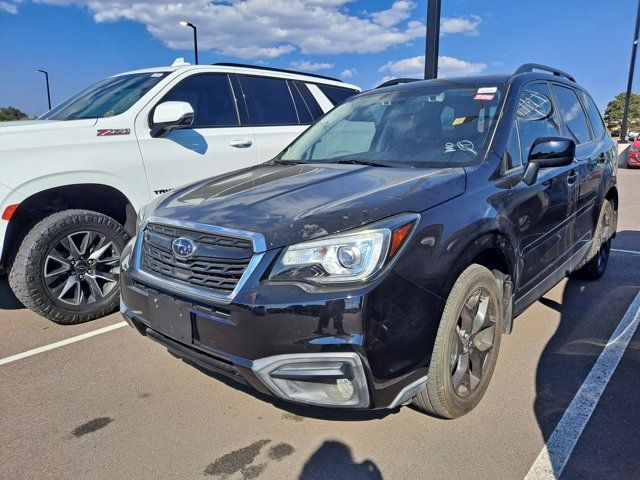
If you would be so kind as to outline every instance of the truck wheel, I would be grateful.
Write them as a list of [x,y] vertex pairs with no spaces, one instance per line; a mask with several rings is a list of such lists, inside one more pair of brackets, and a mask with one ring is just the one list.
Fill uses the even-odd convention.
[[586,257],[590,259],[571,274],[573,277],[588,280],[598,280],[604,273],[607,267],[611,246],[611,238],[613,235],[613,225],[614,213],[613,208],[610,202],[605,200],[601,209],[595,233],[591,253]]
[[496,364],[502,333],[502,324],[499,287],[495,278],[487,268],[475,264],[468,267],[457,279],[446,302],[439,327],[428,372],[428,380],[422,391],[413,399],[413,403],[419,410],[445,418],[456,418],[472,410],[480,401],[488,386]]
[[29,309],[59,324],[75,324],[98,318],[115,311],[119,300],[119,269],[120,253],[126,244],[128,236],[121,224],[108,216],[88,210],[66,210],[47,217],[35,225],[24,238],[11,264],[9,272],[9,283],[16,297]]

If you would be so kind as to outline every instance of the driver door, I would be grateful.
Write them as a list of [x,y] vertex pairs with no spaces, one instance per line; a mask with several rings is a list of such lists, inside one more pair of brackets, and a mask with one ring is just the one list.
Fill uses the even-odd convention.
[[517,296],[521,297],[542,283],[570,258],[576,203],[576,192],[578,177],[575,160],[573,165],[540,169],[536,181],[530,186],[523,181],[529,152],[535,140],[540,137],[561,135],[560,121],[546,82],[527,84],[520,93],[517,117],[511,130],[510,146],[506,154],[507,164],[507,175],[512,185],[513,199],[509,214],[517,242],[518,255]]
[[136,120],[136,133],[147,173],[148,182],[152,197],[184,184],[201,179],[252,166],[257,163],[257,149],[253,130],[247,123],[238,107],[243,104],[237,101],[235,92],[228,75],[223,73],[200,73],[183,78],[166,93],[154,106],[166,101],[179,101],[189,103],[194,111],[194,121],[190,128],[172,130],[165,137],[155,138],[150,135],[150,122],[154,109],[141,113]]

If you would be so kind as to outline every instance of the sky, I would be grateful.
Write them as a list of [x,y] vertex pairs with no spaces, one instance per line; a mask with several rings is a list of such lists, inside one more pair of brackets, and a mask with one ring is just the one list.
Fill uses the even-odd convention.
[[[49,71],[52,101],[54,105],[107,76],[134,69],[170,65],[178,56],[193,62],[192,30],[178,25],[182,19],[197,25],[200,63],[230,61],[309,71],[337,77],[366,89],[392,77],[422,77],[423,70],[426,0],[198,0],[133,2],[120,0],[0,0],[0,106],[14,106],[33,116],[48,110],[44,77],[35,68]],[[636,0],[442,0],[439,77],[512,72],[522,63],[543,63],[570,72],[594,97],[601,111],[616,94],[625,90],[637,4]],[[640,91],[640,73],[634,77],[634,91]]]

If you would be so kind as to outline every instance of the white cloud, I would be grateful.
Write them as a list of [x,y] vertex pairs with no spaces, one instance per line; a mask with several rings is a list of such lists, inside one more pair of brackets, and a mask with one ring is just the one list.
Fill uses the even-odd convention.
[[[391,61],[379,68],[378,72],[388,72],[391,74],[384,77],[383,81],[389,80],[393,78],[404,77],[423,78],[424,72],[424,56],[418,56],[396,61]],[[488,66],[484,63],[474,63],[448,56],[439,56],[438,61],[438,76],[443,77],[464,76],[482,73]]]
[[352,69],[346,69],[344,70],[340,73],[340,77],[349,79],[354,77],[357,73],[357,70],[354,68],[350,68]]
[[410,17],[413,9],[415,8],[415,4],[411,1],[399,0],[393,3],[390,9],[372,13],[371,15],[375,23],[384,27],[391,27],[400,23]]
[[474,36],[478,34],[478,30],[481,22],[481,17],[474,15],[464,17],[446,18],[442,19],[440,28],[441,34],[461,34],[469,36]]
[[298,61],[292,61],[289,66],[300,70],[314,72],[312,71],[324,70],[332,68],[334,65],[333,63],[319,62],[314,62],[306,60],[302,60]]
[[[33,0],[38,3],[81,6],[90,11],[96,22],[127,20],[143,23],[151,34],[172,49],[191,49],[192,34],[190,29],[182,28],[177,24],[181,20],[187,20],[198,26],[198,42],[202,50],[245,59],[273,58],[296,51],[304,55],[362,54],[379,52],[424,37],[424,22],[410,19],[417,6],[412,0],[395,0],[388,9],[372,12],[359,12],[350,0],[150,0],[133,2],[125,0]],[[444,18],[441,30],[443,34],[459,33],[469,35],[477,33],[480,17]]]
[[11,14],[16,14],[18,13],[17,9],[17,5],[9,3],[4,1],[0,1],[0,10],[7,12]]

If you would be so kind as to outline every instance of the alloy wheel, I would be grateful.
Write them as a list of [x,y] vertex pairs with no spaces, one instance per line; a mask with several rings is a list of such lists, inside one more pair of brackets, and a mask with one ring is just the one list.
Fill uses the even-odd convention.
[[496,335],[495,314],[489,293],[483,289],[478,289],[469,296],[461,311],[456,325],[452,333],[450,362],[451,370],[451,379],[454,392],[460,397],[467,397],[479,387],[488,369],[490,362]]
[[48,253],[44,262],[43,273],[45,284],[50,294],[59,301],[75,306],[90,304],[100,301],[110,294],[117,285],[119,280],[119,272],[120,250],[114,242],[102,233],[90,230],[70,233],[57,242]]

